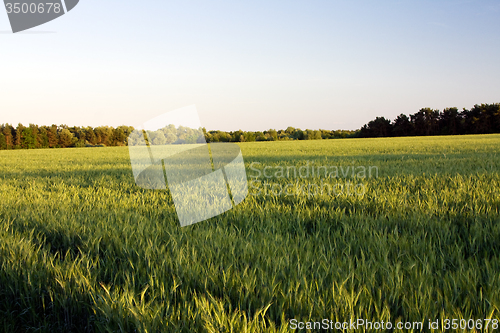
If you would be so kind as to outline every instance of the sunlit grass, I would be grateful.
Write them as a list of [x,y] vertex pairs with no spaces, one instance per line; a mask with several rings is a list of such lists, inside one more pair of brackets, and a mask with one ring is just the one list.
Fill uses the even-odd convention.
[[270,192],[258,194],[251,188],[246,200],[231,211],[189,227],[180,228],[168,191],[142,190],[134,184],[127,147],[16,151],[0,151],[0,327],[6,332],[40,331],[123,332],[289,332],[288,320],[319,321],[324,318],[341,321],[360,318],[376,321],[423,321],[449,318],[482,319],[500,317],[500,135],[449,137],[362,139],[284,142],[240,143],[249,177],[255,174],[249,167],[305,166],[308,162],[317,166],[377,166],[378,177],[298,178],[259,177],[257,184],[317,184],[322,180],[331,185],[348,181],[364,185],[364,195],[333,195],[323,194],[280,195]]

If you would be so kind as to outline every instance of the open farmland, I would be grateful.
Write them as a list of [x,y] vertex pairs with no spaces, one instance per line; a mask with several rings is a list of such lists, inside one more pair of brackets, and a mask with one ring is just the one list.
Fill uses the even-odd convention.
[[179,227],[173,203],[168,191],[145,190],[135,186],[127,147],[0,151],[0,328],[5,332],[290,332],[290,320],[306,321],[364,319],[381,322],[424,322],[447,319],[500,319],[500,135],[460,136],[240,143],[249,179],[249,195],[243,203],[218,217],[184,228]]

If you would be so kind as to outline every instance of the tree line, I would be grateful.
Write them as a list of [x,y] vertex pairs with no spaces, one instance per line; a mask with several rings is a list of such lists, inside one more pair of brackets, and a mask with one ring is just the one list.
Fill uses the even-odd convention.
[[90,127],[69,127],[65,125],[38,126],[33,124],[26,126],[19,124],[16,128],[8,124],[2,124],[0,127],[0,150],[11,149],[61,148],[74,147],[109,146],[123,146],[127,144],[127,137],[133,131],[133,127],[125,126],[120,126],[116,128],[104,126],[94,128]]
[[[33,124],[26,126],[19,124],[15,127],[9,124],[1,124],[0,129],[0,150],[15,149],[57,148],[80,147],[127,146],[130,138],[132,142],[139,140],[134,135],[134,128],[130,126],[121,126],[114,128],[109,126],[91,127],[83,127],[62,125],[40,126]],[[199,138],[204,136],[206,142],[244,142],[263,141],[332,139],[354,137],[358,137],[358,131],[340,130],[303,130],[289,126],[286,130],[249,131],[235,131],[227,132],[218,130],[208,131],[204,128],[198,129],[192,129],[180,126],[169,125],[162,129],[154,132],[147,132],[152,144],[176,144],[204,142]]]
[[276,141],[299,140],[337,139],[344,138],[357,137],[359,131],[345,130],[309,130],[311,129],[302,130],[298,128],[290,127],[284,130],[278,130],[272,129],[265,131],[244,131],[240,130],[232,132],[216,131],[207,131],[203,129],[205,134],[205,140],[208,142],[242,142],[265,141]]
[[[239,142],[330,139],[362,137],[385,137],[477,134],[500,133],[500,103],[476,105],[471,109],[446,108],[442,111],[422,107],[417,113],[409,115],[401,114],[393,121],[387,119],[383,117],[377,117],[359,130],[302,130],[298,128],[290,127],[284,130],[271,129],[266,131],[232,131],[228,132],[217,130],[208,131],[204,128],[192,129],[186,127],[170,125],[160,130],[148,134],[152,144],[177,144],[203,142],[203,136],[206,142]],[[19,124],[15,127],[9,124],[1,124],[0,129],[0,150],[13,149],[57,148],[78,147],[113,146],[126,146],[129,142],[129,135],[132,143],[138,140],[133,134],[134,128],[130,126],[119,126],[115,128],[109,126],[91,127],[83,127],[62,125],[40,126],[32,124],[25,126]]]
[[393,122],[383,117],[378,117],[362,127],[359,133],[359,137],[378,137],[421,136],[446,135],[479,134],[500,133],[500,103],[476,105],[471,110],[465,109],[459,111],[456,107],[446,108],[442,111],[436,110],[429,108],[422,108],[416,113],[409,116],[401,113]]

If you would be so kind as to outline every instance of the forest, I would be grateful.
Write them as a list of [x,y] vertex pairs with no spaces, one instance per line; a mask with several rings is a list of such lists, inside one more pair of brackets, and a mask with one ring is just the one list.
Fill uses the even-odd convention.
[[[196,130],[181,126],[177,127],[170,125],[149,134],[155,144],[177,144],[202,142],[202,132],[206,142],[238,142],[333,139],[363,137],[385,137],[484,134],[500,133],[500,103],[476,105],[472,108],[459,111],[457,107],[446,108],[442,111],[426,108],[420,109],[417,113],[409,115],[401,114],[393,121],[382,117],[377,117],[359,130],[302,130],[298,128],[290,127],[284,130],[271,129],[264,131],[227,131],[214,130],[208,131],[204,128]],[[0,150],[17,149],[84,147],[128,146],[128,137],[135,129],[130,126],[119,126],[115,128],[110,126],[84,127],[62,125],[40,126],[33,124],[26,126],[19,124],[15,127],[9,124],[1,124],[0,129]]]
[[500,133],[500,103],[477,105],[469,110],[464,108],[461,112],[456,107],[446,108],[442,111],[436,110],[429,108],[422,108],[416,113],[409,116],[401,113],[393,122],[383,117],[378,117],[362,127],[359,133],[359,137],[386,137],[417,136],[451,135],[474,134],[485,134]]
[[[130,126],[121,126],[114,128],[109,126],[91,127],[69,127],[65,125],[40,126],[33,124],[26,126],[19,124],[15,127],[9,124],[2,124],[0,128],[0,150],[15,149],[57,148],[80,147],[128,146],[128,138],[131,133],[134,140],[134,128]],[[196,130],[181,126],[177,127],[170,125],[154,132],[148,132],[153,144],[179,144],[201,142],[197,132],[205,136],[206,142],[241,142],[264,141],[293,140],[309,140],[343,138],[357,136],[358,131],[338,130],[303,130],[289,127],[285,130],[276,131],[272,129],[262,132],[246,132],[241,130],[229,132],[216,130],[208,131],[204,128]]]

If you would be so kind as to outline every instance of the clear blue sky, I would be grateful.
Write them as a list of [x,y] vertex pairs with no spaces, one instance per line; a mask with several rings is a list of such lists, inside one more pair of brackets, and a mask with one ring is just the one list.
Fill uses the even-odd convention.
[[393,119],[400,113],[414,113],[424,106],[439,109],[446,107],[471,108],[474,104],[500,102],[500,1],[318,1],[177,1],[81,0],[79,5],[62,17],[25,33],[11,34],[6,12],[0,9],[0,123],[91,125],[135,125],[165,112],[196,103],[203,124],[209,129],[246,130],[284,129],[288,126],[316,129],[356,129],[378,115]]

